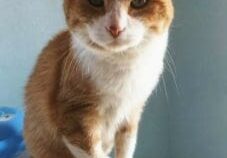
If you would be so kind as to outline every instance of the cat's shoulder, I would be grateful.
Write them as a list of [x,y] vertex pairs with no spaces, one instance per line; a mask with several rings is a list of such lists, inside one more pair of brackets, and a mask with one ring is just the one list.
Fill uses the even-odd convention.
[[71,46],[71,39],[70,32],[66,30],[59,33],[52,38],[43,49],[39,56],[38,61],[38,63],[47,62],[49,63],[56,62],[56,59],[62,59],[70,52]]
[[69,50],[71,46],[70,47],[71,43],[71,37],[69,31],[65,30],[66,31],[63,31],[59,33],[53,38],[52,38],[44,49],[44,51],[47,50],[58,53],[61,53]]

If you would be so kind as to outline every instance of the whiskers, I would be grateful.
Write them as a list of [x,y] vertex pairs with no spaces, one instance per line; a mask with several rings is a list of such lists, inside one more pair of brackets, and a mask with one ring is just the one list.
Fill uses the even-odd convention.
[[165,67],[163,68],[165,68],[165,72],[169,73],[171,75],[165,74],[167,73],[162,74],[161,79],[164,89],[164,91],[167,102],[169,102],[168,87],[167,89],[166,78],[168,76],[169,76],[171,77],[168,79],[172,79],[176,92],[178,96],[180,95],[180,91],[179,86],[177,82],[177,78],[176,73],[177,75],[176,65],[170,51],[170,48],[167,48],[166,56],[164,60]]

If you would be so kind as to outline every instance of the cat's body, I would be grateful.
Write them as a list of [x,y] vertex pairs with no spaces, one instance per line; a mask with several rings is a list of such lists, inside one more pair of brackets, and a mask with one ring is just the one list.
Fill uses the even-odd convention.
[[[130,31],[135,31],[135,26],[123,23],[125,20],[120,21],[125,16],[119,8],[113,10],[106,16],[100,18],[95,22],[91,24],[86,23],[86,17],[72,17],[77,14],[84,15],[80,8],[76,14],[74,9],[73,4],[81,5],[81,8],[85,7],[84,1],[76,0],[65,0],[65,11],[70,31],[65,31],[54,38],[48,45],[40,56],[34,72],[29,81],[26,90],[26,104],[25,137],[30,154],[35,158],[106,158],[111,151],[115,142],[116,158],[132,158],[135,148],[138,125],[143,108],[147,99],[157,84],[163,69],[163,61],[168,39],[168,29],[172,19],[172,12],[168,14],[168,22],[164,28],[160,28],[146,34],[142,24],[134,19],[128,21],[137,24],[138,34],[134,33],[135,38],[129,39],[134,35]],[[110,35],[102,33],[102,28],[100,31],[100,23],[105,25],[107,19],[110,15],[115,18],[114,23],[130,28],[128,33],[124,29],[122,34],[127,34],[127,38],[123,38],[125,35],[116,34],[116,29],[110,31]],[[117,0],[112,3],[109,1],[105,1],[105,7],[109,6],[109,2],[114,9],[114,5],[122,6],[126,5],[128,0],[123,1]],[[172,10],[171,1],[167,0],[160,1],[156,4],[167,4],[171,12]],[[87,35],[82,26],[91,31]],[[109,45],[104,42],[111,41],[111,35],[113,40]],[[93,41],[89,42],[87,36]]]

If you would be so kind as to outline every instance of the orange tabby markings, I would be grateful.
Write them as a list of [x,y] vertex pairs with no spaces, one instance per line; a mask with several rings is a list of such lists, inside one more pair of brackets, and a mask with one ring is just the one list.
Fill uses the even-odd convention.
[[171,0],[149,0],[145,1],[133,0],[105,0],[97,6],[91,4],[97,4],[96,2],[90,3],[89,0],[64,0],[64,7],[68,29],[55,37],[44,49],[39,57],[34,70],[27,84],[25,97],[26,107],[25,127],[24,134],[29,154],[34,158],[107,158],[115,143],[116,158],[132,158],[136,145],[138,126],[145,102],[156,86],[163,69],[163,61],[167,45],[169,28],[173,18],[173,8]]

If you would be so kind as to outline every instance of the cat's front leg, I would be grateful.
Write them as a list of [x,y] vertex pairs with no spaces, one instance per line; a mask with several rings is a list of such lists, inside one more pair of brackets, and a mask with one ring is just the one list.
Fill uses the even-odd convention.
[[125,122],[117,132],[115,138],[115,157],[118,158],[133,158],[136,146],[138,129],[139,119],[140,121],[141,110],[137,111],[135,109],[135,113],[134,111],[129,118],[129,120]]
[[89,149],[83,149],[83,147],[82,146],[78,144],[74,144],[69,141],[66,137],[63,137],[63,142],[64,142],[66,146],[74,157],[77,158],[108,158],[104,153],[102,150],[102,148],[100,144],[101,143],[95,144]]
[[116,142],[115,146],[116,146],[115,152],[116,158],[133,158],[134,153],[136,145],[137,135],[137,127],[128,127],[131,125],[126,125],[125,127],[121,127],[123,128],[117,132],[116,137]]
[[[80,114],[77,109],[76,111],[68,113],[63,117],[62,118],[61,131],[62,137],[62,141],[73,157],[74,158],[107,158],[107,156],[104,152],[102,147],[101,130],[99,123],[99,118],[96,114],[91,112],[89,113],[83,112],[83,114],[80,110]],[[81,119],[81,113],[83,117]]]

